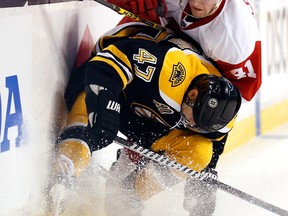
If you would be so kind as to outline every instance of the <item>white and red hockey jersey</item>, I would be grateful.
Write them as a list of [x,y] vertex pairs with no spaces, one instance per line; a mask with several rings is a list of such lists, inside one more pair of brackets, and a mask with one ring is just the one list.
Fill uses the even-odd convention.
[[[247,0],[222,0],[217,10],[211,15],[201,19],[197,19],[186,15],[191,14],[188,0],[184,0],[180,1],[183,7],[180,6],[179,1],[171,0],[166,0],[167,10],[165,17],[159,17],[161,24],[166,26],[176,32],[182,32],[199,43],[205,54],[210,58],[214,60],[222,74],[237,86],[240,90],[244,99],[248,101],[252,99],[260,87],[262,79],[261,74],[261,44],[259,30],[252,7]],[[130,19],[124,18],[120,23],[128,21]]]

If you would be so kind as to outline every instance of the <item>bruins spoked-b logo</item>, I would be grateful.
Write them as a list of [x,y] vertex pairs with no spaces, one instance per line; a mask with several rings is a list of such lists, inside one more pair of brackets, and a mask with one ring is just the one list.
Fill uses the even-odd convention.
[[186,71],[184,66],[183,66],[179,61],[177,65],[173,65],[173,70],[171,76],[169,80],[172,84],[172,88],[173,87],[180,85],[184,80],[186,75]]

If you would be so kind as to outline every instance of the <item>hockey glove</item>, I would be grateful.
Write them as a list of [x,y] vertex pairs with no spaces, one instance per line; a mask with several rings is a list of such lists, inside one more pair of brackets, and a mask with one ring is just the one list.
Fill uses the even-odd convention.
[[141,18],[145,20],[149,20],[155,22],[157,22],[158,18],[158,16],[165,16],[165,15],[167,11],[167,7],[165,1],[166,0],[106,0],[109,2],[129,11],[137,15]]
[[106,146],[111,143],[112,143],[117,134],[119,126],[120,104],[116,100],[116,99],[111,92],[103,88],[96,85],[91,85],[86,88],[86,96],[85,100],[88,114],[88,130],[92,130],[93,136],[98,142],[103,145]]

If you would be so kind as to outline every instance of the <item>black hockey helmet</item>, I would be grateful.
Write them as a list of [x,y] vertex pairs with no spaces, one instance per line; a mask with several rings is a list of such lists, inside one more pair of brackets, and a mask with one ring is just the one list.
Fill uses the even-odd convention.
[[195,82],[191,82],[190,89],[196,87],[198,91],[198,95],[193,106],[193,117],[196,124],[196,128],[199,127],[199,129],[209,132],[214,132],[223,128],[233,119],[239,110],[241,105],[242,100],[240,92],[236,86],[232,84],[229,80],[223,77],[219,77],[214,75],[202,75],[195,77]]

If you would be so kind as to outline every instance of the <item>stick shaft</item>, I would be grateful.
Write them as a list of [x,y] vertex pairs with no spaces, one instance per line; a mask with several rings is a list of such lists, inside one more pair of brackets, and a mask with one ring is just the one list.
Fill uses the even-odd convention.
[[119,14],[122,15],[124,15],[135,20],[143,23],[149,26],[159,30],[165,31],[166,29],[166,28],[158,24],[151,21],[140,18],[139,16],[131,12],[120,7],[110,3],[104,0],[93,0],[113,10]]

